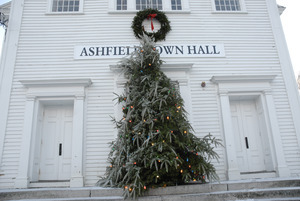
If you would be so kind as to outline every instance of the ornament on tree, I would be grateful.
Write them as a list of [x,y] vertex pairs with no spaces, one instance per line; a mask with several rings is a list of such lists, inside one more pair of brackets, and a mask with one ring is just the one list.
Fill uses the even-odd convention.
[[[214,167],[211,163],[211,159],[218,158],[218,154],[214,151],[214,147],[219,146],[221,142],[210,135],[200,138],[196,137],[192,128],[186,117],[183,100],[180,95],[179,90],[175,88],[175,84],[159,69],[162,63],[159,53],[154,49],[155,45],[152,39],[147,36],[143,36],[141,48],[132,53],[131,57],[123,60],[119,67],[123,69],[128,80],[125,86],[124,94],[119,96],[119,104],[126,102],[124,107],[130,107],[127,109],[123,109],[123,119],[128,121],[119,120],[115,120],[116,126],[118,130],[118,136],[112,144],[113,149],[110,152],[108,160],[111,166],[107,168],[106,176],[98,181],[98,185],[123,188],[125,198],[129,197],[134,198],[142,195],[149,187],[161,187],[184,184],[193,180],[205,182],[203,175],[209,180],[218,178]],[[147,66],[151,63],[151,68],[143,68],[140,66]]]

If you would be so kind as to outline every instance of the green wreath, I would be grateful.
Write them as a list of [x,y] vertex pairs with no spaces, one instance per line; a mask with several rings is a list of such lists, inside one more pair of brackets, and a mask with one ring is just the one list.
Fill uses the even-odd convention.
[[[166,34],[171,30],[170,23],[167,17],[164,12],[159,11],[156,9],[150,9],[152,8],[144,10],[138,12],[136,16],[134,17],[131,28],[133,29],[134,33],[134,35],[138,38],[142,38],[140,37],[144,34],[148,35],[150,37],[154,38],[155,43],[156,42],[161,40],[165,40]],[[158,31],[154,33],[150,33],[144,30],[142,23],[145,19],[151,19],[151,23],[154,18],[158,20],[160,22],[161,26],[161,27]]]

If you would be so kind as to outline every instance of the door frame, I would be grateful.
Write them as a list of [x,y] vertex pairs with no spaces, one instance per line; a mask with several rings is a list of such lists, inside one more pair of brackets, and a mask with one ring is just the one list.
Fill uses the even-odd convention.
[[277,177],[290,177],[290,171],[285,161],[283,150],[283,146],[280,134],[274,101],[272,93],[272,89],[271,82],[275,79],[276,75],[267,74],[265,75],[236,75],[214,76],[210,80],[217,85],[220,104],[223,127],[225,149],[227,158],[227,176],[229,180],[238,180],[242,179],[237,163],[236,151],[235,146],[231,116],[230,105],[230,97],[239,96],[257,96],[261,99],[267,128],[267,134],[269,137],[271,150],[273,158],[275,171]]
[[50,102],[69,101],[73,102],[74,107],[73,116],[73,130],[72,147],[76,147],[76,149],[72,149],[71,176],[70,183],[70,187],[84,187],[83,168],[83,151],[84,129],[85,88],[91,85],[92,83],[90,79],[52,79],[50,80],[22,80],[20,81],[27,90],[25,107],[24,118],[24,125],[22,139],[22,143],[20,151],[20,155],[18,175],[15,181],[15,188],[28,188],[31,181],[35,181],[33,163],[34,165],[34,155],[37,133],[39,132],[38,121],[38,115],[43,103]]

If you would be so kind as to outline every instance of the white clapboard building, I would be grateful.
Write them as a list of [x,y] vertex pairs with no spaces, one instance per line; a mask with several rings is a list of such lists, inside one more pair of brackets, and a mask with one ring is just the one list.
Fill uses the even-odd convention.
[[[161,68],[178,86],[184,99],[189,118],[197,136],[201,137],[209,133],[222,140],[224,147],[217,148],[220,157],[220,161],[213,161],[221,180],[237,180],[253,178],[295,177],[300,176],[300,106],[298,90],[280,20],[280,10],[275,0],[103,0],[13,0],[0,8],[9,20],[3,47],[0,76],[0,188],[18,188],[64,186],[76,187],[93,186],[105,172],[110,148],[108,143],[116,138],[117,131],[111,120],[111,116],[120,117],[120,107],[112,100],[116,97],[113,92],[121,94],[125,80],[116,66],[121,59],[132,51],[139,41],[134,35],[131,24],[138,11],[147,7],[158,8],[166,13],[172,29],[167,35],[165,41],[157,42],[157,48],[165,62]],[[145,30],[150,30],[150,20],[145,19]],[[154,31],[160,28],[160,23],[154,19]]]

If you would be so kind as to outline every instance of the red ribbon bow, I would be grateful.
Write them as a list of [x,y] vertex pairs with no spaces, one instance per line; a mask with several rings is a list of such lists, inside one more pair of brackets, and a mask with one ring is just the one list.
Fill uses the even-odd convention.
[[148,21],[150,17],[151,19],[151,26],[152,32],[154,29],[153,20],[152,22],[153,18],[154,18],[158,15],[156,14],[149,14],[147,17]]

